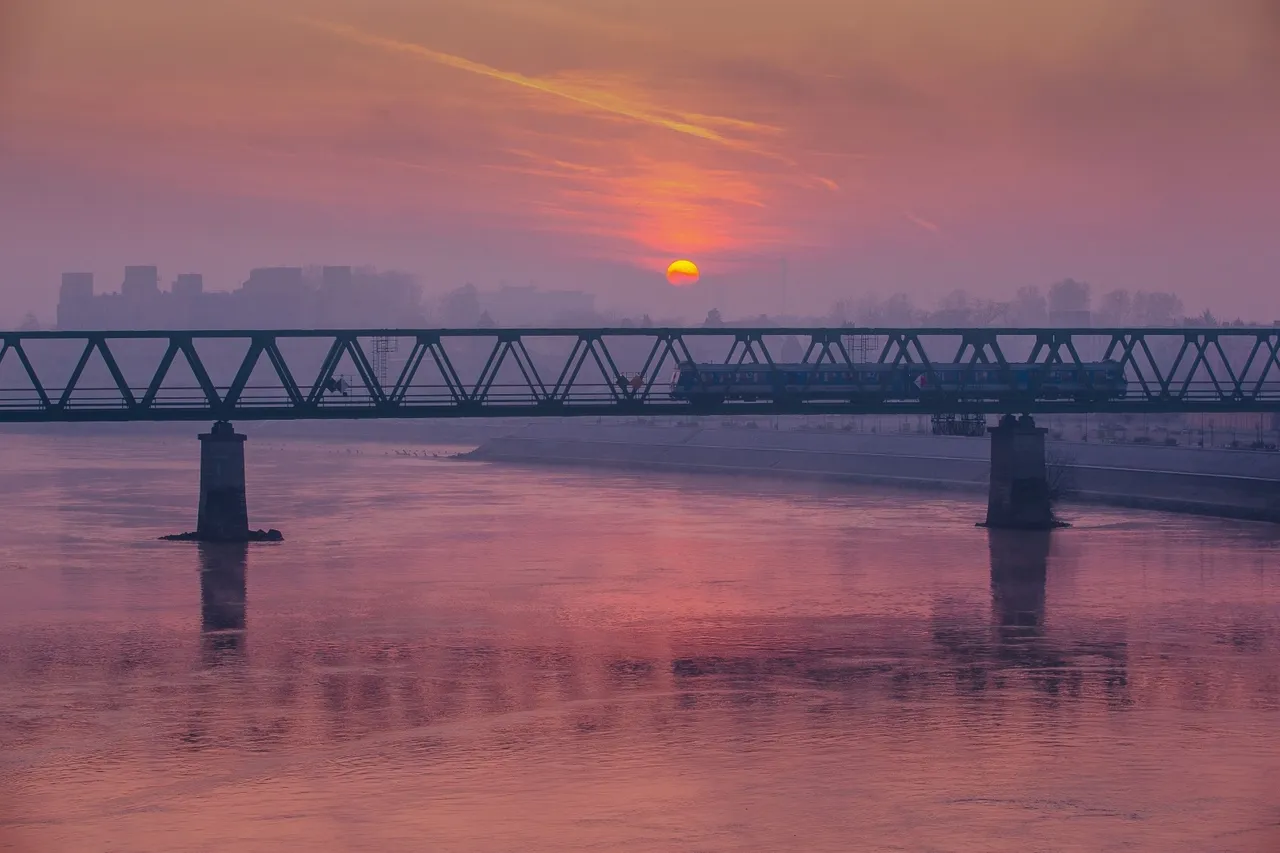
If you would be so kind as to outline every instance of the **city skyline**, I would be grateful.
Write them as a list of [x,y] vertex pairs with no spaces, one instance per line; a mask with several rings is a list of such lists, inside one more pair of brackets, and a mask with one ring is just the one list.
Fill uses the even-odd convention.
[[786,302],[797,312],[818,313],[837,300],[903,292],[926,304],[958,288],[988,299],[1073,276],[1098,288],[1179,292],[1188,308],[1268,321],[1280,313],[1275,280],[1280,258],[1271,223],[1280,144],[1280,17],[1266,0],[1211,4],[1146,0],[979,4],[841,2],[739,3],[608,5],[584,2],[279,2],[269,14],[245,2],[221,3],[216,11],[147,0],[7,4],[0,76],[0,224],[6,321],[53,314],[61,271],[118,269],[143,257],[169,271],[190,266],[223,283],[245,270],[305,258],[331,264],[355,257],[414,274],[430,292],[503,280],[592,293],[602,308],[636,314],[665,295],[665,265],[679,256],[697,261],[708,283],[732,292],[776,290],[776,258],[788,259]]
[[314,265],[252,268],[236,289],[208,289],[202,273],[180,272],[167,283],[156,265],[128,265],[116,290],[86,271],[63,272],[54,322],[46,324],[30,313],[16,329],[90,330],[283,328],[542,327],[590,326],[805,325],[926,327],[1251,326],[1280,325],[1280,321],[1269,322],[1215,315],[1211,309],[1189,315],[1180,295],[1165,291],[1095,290],[1089,283],[1065,278],[1042,288],[1031,284],[994,300],[954,289],[932,304],[919,304],[904,292],[839,300],[817,314],[741,311],[741,303],[719,301],[725,291],[697,283],[670,289],[663,309],[630,315],[597,306],[595,294],[579,290],[543,289],[535,282],[477,288],[472,282],[443,292],[425,292],[413,275],[366,266]]

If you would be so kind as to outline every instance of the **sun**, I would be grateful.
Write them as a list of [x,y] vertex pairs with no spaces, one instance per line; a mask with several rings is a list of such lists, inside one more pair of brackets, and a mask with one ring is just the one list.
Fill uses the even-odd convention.
[[699,269],[691,260],[681,259],[672,262],[667,268],[666,277],[669,283],[674,286],[686,286],[698,283],[700,276]]

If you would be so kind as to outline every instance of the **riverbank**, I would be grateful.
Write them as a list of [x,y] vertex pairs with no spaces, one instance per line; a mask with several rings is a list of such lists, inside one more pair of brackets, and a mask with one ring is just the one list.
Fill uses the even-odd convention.
[[[465,458],[479,461],[806,478],[981,492],[987,488],[990,448],[987,439],[909,434],[730,428],[719,426],[655,426],[557,422],[529,424],[489,438]],[[1059,441],[1049,442],[1047,452],[1052,478],[1063,488],[1065,502],[1093,503],[1246,519],[1280,522],[1280,453]]]

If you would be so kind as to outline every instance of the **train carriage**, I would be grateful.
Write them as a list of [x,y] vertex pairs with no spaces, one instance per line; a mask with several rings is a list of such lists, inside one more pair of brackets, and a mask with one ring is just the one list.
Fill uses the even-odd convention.
[[1128,386],[1123,366],[1115,361],[1081,363],[937,364],[828,363],[824,364],[724,364],[682,363],[671,378],[670,397],[694,403],[712,404],[730,401],[840,401],[857,402],[914,401],[937,396],[955,400],[1011,402],[1042,400],[1104,401],[1124,398]]

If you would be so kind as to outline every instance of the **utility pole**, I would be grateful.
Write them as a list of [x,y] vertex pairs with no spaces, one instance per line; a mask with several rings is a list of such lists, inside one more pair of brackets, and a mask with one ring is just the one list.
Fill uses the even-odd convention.
[[785,316],[787,309],[787,296],[789,272],[788,258],[784,255],[780,259],[781,280],[780,284],[781,288],[781,305],[780,316]]

